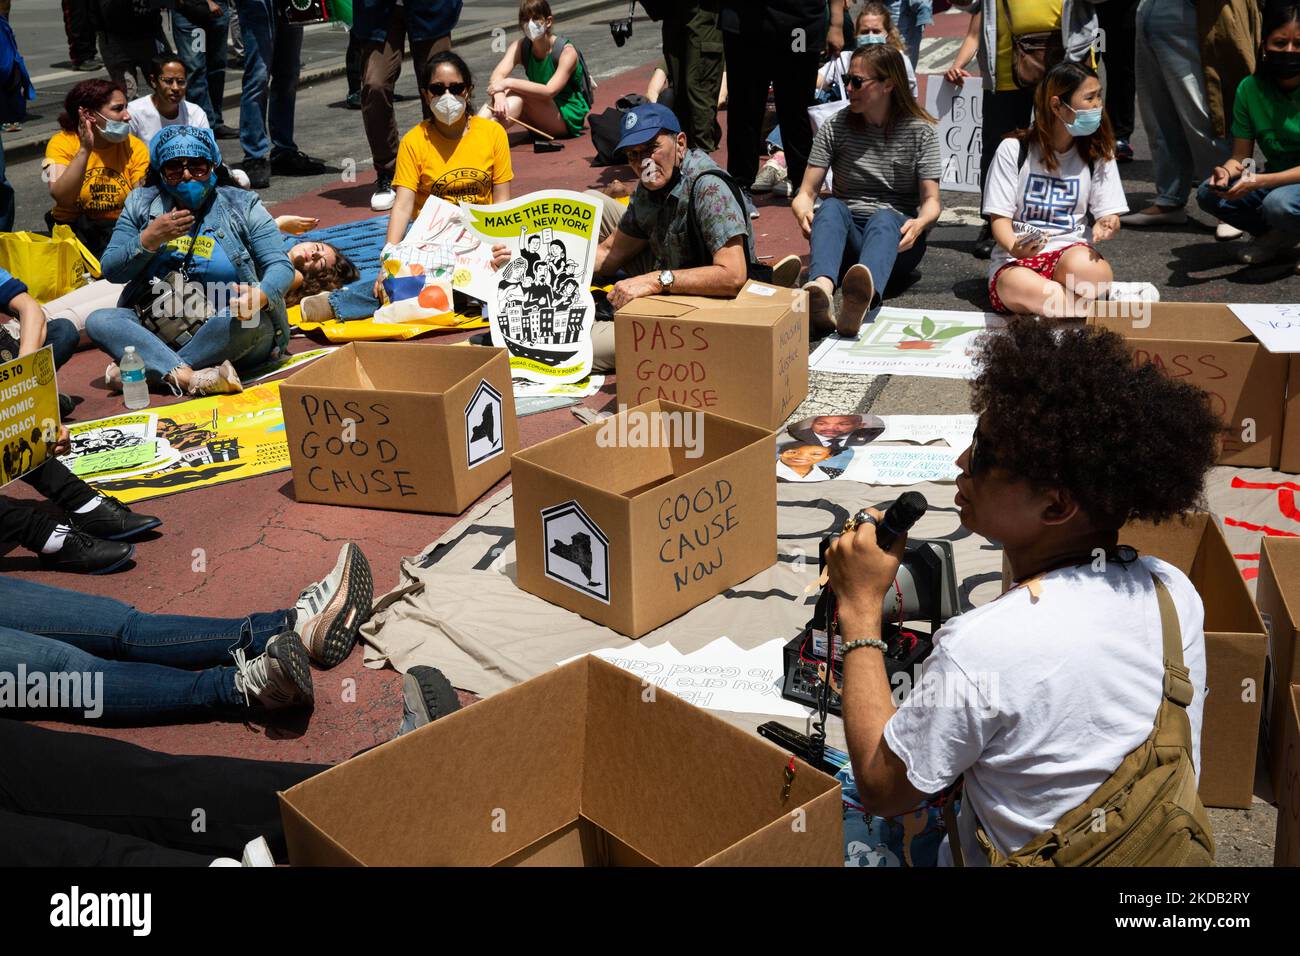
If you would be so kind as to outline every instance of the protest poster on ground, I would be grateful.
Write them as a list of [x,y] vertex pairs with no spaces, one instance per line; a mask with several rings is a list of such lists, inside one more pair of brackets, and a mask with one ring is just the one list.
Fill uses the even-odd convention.
[[905,486],[928,482],[946,482],[954,480],[961,473],[954,460],[964,450],[941,446],[878,445],[856,450],[840,477],[844,479],[876,485]]
[[71,425],[73,453],[68,459],[75,464],[78,457],[111,451],[124,452],[137,446],[153,445],[155,460],[144,466],[122,467],[122,459],[110,459],[116,470],[87,473],[82,476],[98,490],[113,495],[125,504],[288,469],[290,462],[279,393],[281,382],[270,382],[254,386],[238,394],[205,397],[161,408],[155,413],[136,413]]
[[1300,304],[1270,304],[1230,304],[1229,308],[1269,352],[1280,354],[1285,353],[1300,353]]
[[926,109],[940,120],[938,130],[942,168],[940,183],[942,189],[975,193],[981,193],[980,166],[982,147],[982,108],[983,98],[982,79],[977,76],[964,78],[963,84],[959,86],[937,76],[930,76],[926,84]]
[[492,345],[508,349],[512,377],[554,384],[576,382],[588,376],[592,362],[591,327],[596,309],[590,292],[601,211],[597,201],[574,191],[549,190],[532,193],[510,202],[486,206],[464,205],[469,225],[487,245],[504,244],[511,251],[510,261],[489,277],[472,275],[465,291],[484,302],[484,314],[489,317]]
[[48,446],[57,439],[59,420],[57,390],[52,349],[48,346],[30,354],[0,365],[0,487],[37,468],[49,458]]
[[974,340],[986,330],[1005,326],[1005,318],[989,313],[936,310],[915,310],[884,307],[879,310],[873,322],[864,325],[858,337],[846,338],[832,333],[810,356],[810,368],[817,371],[875,375],[892,374],[965,379],[974,378],[973,352]]

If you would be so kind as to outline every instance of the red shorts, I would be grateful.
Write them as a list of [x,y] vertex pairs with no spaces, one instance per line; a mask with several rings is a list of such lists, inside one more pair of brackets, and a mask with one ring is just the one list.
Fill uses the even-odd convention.
[[997,281],[1002,272],[1011,267],[1024,267],[1047,279],[1052,278],[1060,258],[1064,252],[1077,246],[1091,246],[1086,242],[1077,242],[1057,250],[1033,256],[1025,259],[1012,260],[1004,264],[998,269],[990,280],[988,290],[990,301],[993,311],[1006,314],[1010,312],[1001,301],[996,290]]

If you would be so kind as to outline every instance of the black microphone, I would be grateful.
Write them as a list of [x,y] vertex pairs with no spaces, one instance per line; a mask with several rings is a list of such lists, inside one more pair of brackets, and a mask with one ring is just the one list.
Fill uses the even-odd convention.
[[923,515],[928,507],[928,503],[921,493],[910,490],[902,495],[888,507],[878,524],[876,536],[877,543],[882,550],[889,550],[896,540],[907,533]]

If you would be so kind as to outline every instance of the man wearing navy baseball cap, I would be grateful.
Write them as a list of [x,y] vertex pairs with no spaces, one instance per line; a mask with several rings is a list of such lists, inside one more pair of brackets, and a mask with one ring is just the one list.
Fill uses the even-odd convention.
[[[616,203],[606,204],[618,222],[597,249],[595,274],[612,278],[621,271],[626,276],[615,283],[608,299],[616,310],[639,297],[668,293],[734,298],[753,271],[767,272],[754,258],[752,230],[737,187],[724,171],[701,150],[691,149],[673,111],[652,102],[630,109],[623,117],[622,135],[617,148],[640,181],[625,210]],[[592,329],[597,368],[612,369],[613,323],[599,323]],[[798,279],[799,259],[790,255],[772,271],[771,282],[792,287]]]

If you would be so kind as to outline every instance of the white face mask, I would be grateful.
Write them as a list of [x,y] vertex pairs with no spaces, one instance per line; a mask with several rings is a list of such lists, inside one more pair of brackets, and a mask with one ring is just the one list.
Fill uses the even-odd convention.
[[432,109],[436,117],[446,125],[453,125],[459,121],[465,111],[465,104],[463,100],[448,91],[434,102]]
[[525,26],[525,30],[526,34],[531,41],[535,41],[544,36],[546,32],[546,28],[543,23],[536,21],[529,21]]

